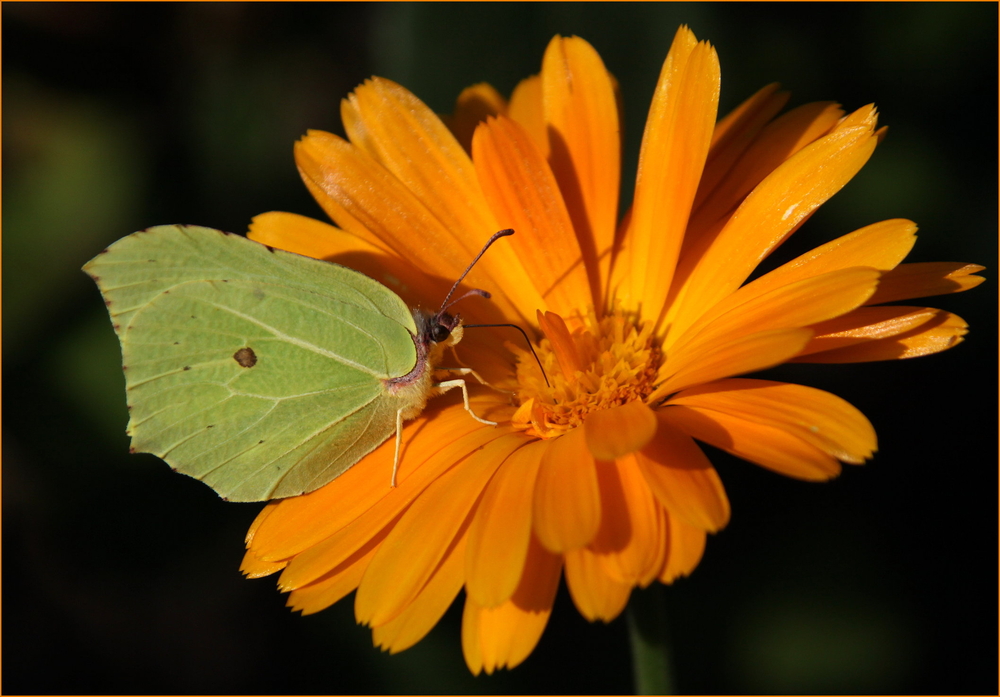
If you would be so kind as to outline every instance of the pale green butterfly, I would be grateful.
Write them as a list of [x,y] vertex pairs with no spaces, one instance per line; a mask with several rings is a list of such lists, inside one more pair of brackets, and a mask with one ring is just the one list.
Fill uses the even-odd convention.
[[[233,234],[192,226],[162,226],[135,233],[114,243],[83,267],[100,287],[121,345],[130,418],[131,451],[154,453],[178,471],[201,480],[231,501],[261,501],[306,493],[329,483],[396,432],[396,456],[390,484],[395,486],[403,421],[419,415],[431,394],[461,386],[466,410],[477,420],[494,426],[471,411],[464,379],[433,383],[432,374],[445,348],[462,340],[461,317],[445,312],[459,279],[436,314],[410,309],[391,289],[352,269],[278,250]],[[503,230],[493,235],[465,273],[495,240],[514,231]],[[473,289],[468,294],[490,297],[487,292]],[[475,374],[466,367],[454,372]]]

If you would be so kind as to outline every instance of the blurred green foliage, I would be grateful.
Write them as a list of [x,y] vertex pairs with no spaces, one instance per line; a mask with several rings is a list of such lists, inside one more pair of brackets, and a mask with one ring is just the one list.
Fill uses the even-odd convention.
[[[466,85],[487,80],[505,92],[537,69],[552,34],[579,34],[593,43],[621,83],[626,115],[624,173],[634,172],[648,101],[677,24],[686,23],[720,51],[724,112],[768,81],[793,90],[792,104],[835,98],[850,110],[874,101],[891,132],[867,167],[777,254],[787,257],[880,218],[910,217],[922,227],[912,260],[960,260],[996,266],[997,5],[989,3],[594,3],[176,4],[3,4],[3,407],[4,693],[617,693],[631,690],[625,620],[589,626],[561,590],[549,628],[531,659],[513,671],[473,679],[464,667],[459,640],[460,604],[418,646],[394,657],[372,649],[368,630],[355,626],[350,599],[313,617],[292,615],[270,580],[246,582],[238,573],[243,534],[260,506],[224,504],[208,489],[148,456],[127,456],[126,415],[117,344],[98,293],[78,268],[104,246],[133,230],[178,221],[243,232],[253,215],[276,208],[321,217],[295,172],[291,144],[310,127],[339,132],[339,100],[371,73],[398,80],[442,113]],[[710,541],[702,567],[667,591],[678,686],[682,692],[994,693],[997,689],[996,400],[977,398],[996,384],[996,293],[991,268],[989,284],[971,293],[930,301],[965,316],[973,329],[965,344],[944,355],[889,365],[785,367],[774,375],[832,390],[866,411],[880,433],[876,461],[825,485],[794,483],[713,452],[734,506],[731,527]]]

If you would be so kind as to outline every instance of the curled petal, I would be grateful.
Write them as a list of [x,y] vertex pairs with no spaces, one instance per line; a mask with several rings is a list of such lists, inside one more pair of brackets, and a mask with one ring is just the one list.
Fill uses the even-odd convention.
[[879,338],[852,345],[797,357],[794,362],[831,363],[848,363],[903,359],[932,354],[952,348],[962,342],[969,326],[961,317],[942,310],[937,310],[935,317],[906,332],[884,338]]
[[868,304],[877,304],[914,298],[960,292],[976,287],[985,280],[983,277],[972,275],[985,269],[981,265],[946,262],[903,264],[884,274],[877,291],[869,300]]
[[626,404],[590,413],[584,424],[587,445],[595,460],[613,460],[641,449],[653,438],[657,427],[655,413],[641,401],[633,401]]

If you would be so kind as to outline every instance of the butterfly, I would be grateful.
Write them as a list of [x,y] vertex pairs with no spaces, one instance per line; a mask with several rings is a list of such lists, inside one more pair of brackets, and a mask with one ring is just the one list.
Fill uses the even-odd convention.
[[[434,383],[433,374],[444,350],[462,340],[461,316],[447,313],[448,301],[460,282],[492,242],[514,230],[496,232],[455,285],[438,312],[411,311],[391,289],[350,268],[268,247],[241,236],[203,227],[172,225],[137,232],[115,242],[83,267],[100,288],[121,344],[130,420],[131,452],[151,452],[180,472],[201,480],[229,501],[261,501],[307,493],[331,481],[396,433],[396,456],[390,484],[395,485],[403,422],[420,414],[430,396],[460,386],[467,411],[479,422],[495,425],[472,412],[463,378]],[[486,291],[473,290],[468,294],[490,297]],[[466,367],[455,372],[475,373]]]

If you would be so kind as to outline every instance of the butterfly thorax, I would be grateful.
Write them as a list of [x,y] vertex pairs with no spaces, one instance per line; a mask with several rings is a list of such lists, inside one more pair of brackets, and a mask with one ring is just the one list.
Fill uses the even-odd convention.
[[409,404],[403,414],[404,419],[413,418],[424,409],[428,397],[432,395],[433,372],[440,363],[444,352],[447,348],[456,344],[461,340],[463,333],[460,316],[443,313],[430,314],[418,309],[412,312],[417,328],[417,333],[413,338],[417,358],[413,369],[405,375],[383,381],[388,391],[394,396]]

